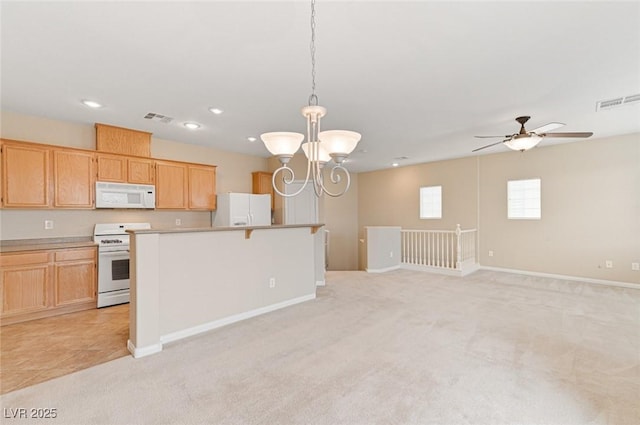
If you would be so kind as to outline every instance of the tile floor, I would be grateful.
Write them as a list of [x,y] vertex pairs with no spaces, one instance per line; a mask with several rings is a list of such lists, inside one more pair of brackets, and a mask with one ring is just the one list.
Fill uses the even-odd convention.
[[128,355],[126,346],[129,333],[129,303],[106,308],[90,310],[10,325],[0,327],[0,394],[6,393]]

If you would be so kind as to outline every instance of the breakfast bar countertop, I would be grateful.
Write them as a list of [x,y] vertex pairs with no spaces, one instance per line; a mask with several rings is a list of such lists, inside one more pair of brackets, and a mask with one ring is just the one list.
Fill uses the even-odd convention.
[[302,228],[306,227],[311,228],[311,232],[314,233],[325,224],[321,223],[312,223],[310,224],[275,225],[257,226],[239,226],[225,227],[221,226],[205,227],[183,228],[178,227],[172,228],[132,229],[127,230],[128,233],[137,234],[151,234],[182,233],[205,232],[234,231],[241,231],[250,232],[254,230],[262,230],[296,228]]
[[161,234],[172,233],[191,233],[214,232],[225,232],[243,230],[247,239],[251,238],[251,233],[255,230],[267,230],[290,229],[305,227],[309,227],[314,235],[320,228],[324,226],[324,223],[312,223],[310,224],[274,224],[270,226],[236,226],[190,227],[173,227],[158,229],[128,229],[126,233],[141,234],[157,233]]

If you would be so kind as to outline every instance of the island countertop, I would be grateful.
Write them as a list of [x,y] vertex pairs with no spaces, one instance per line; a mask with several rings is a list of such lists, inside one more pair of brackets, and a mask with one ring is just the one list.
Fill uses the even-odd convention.
[[312,223],[310,224],[276,225],[258,226],[234,226],[226,227],[222,226],[206,227],[180,228],[181,227],[167,228],[137,229],[133,229],[125,230],[129,233],[134,234],[156,234],[179,233],[208,232],[235,231],[244,231],[247,236],[254,230],[274,230],[292,228],[302,228],[306,227],[311,228],[311,233],[315,234],[319,228],[323,227],[325,223]]

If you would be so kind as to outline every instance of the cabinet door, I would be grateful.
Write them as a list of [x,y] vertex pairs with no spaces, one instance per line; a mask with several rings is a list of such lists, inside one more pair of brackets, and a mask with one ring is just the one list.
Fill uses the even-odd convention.
[[94,203],[94,184],[93,159],[95,154],[80,151],[61,149],[55,149],[53,152],[54,188],[54,206],[65,208],[92,208]]
[[216,209],[216,167],[212,166],[188,165],[189,189],[189,209],[213,210]]
[[50,157],[50,149],[26,144],[6,144],[2,145],[3,199],[3,207],[30,208],[45,208],[49,207]]
[[95,261],[80,261],[60,264],[55,264],[55,306],[59,306],[63,305],[96,300],[96,276]]
[[1,316],[13,315],[34,312],[47,309],[49,305],[48,291],[50,286],[50,266],[48,262],[48,254],[44,253],[17,254],[3,255],[0,271],[0,278]]
[[187,205],[188,177],[186,164],[168,161],[155,161],[156,177],[156,209],[186,209]]
[[54,305],[58,306],[72,304],[82,302],[92,302],[96,300],[96,248],[83,248],[81,249],[60,250],[55,252],[55,268]]
[[131,155],[149,157],[150,153],[151,133],[96,123],[96,150],[98,151],[115,153],[127,155]]
[[271,209],[274,210],[274,193],[272,183],[272,173],[264,172],[252,172],[252,189],[254,194],[271,194]]
[[127,182],[127,157],[123,156],[97,154],[97,177],[98,181],[103,181],[125,183]]
[[141,158],[130,157],[128,160],[128,183],[145,184],[154,184],[155,179],[154,172],[154,161]]

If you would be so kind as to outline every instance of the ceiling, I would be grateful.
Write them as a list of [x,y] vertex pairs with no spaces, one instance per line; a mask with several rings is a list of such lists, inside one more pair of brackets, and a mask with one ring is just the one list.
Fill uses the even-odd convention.
[[[640,103],[596,112],[596,102],[640,93],[640,2],[551,1],[547,2],[419,1],[316,1],[316,91],[321,105],[329,109],[321,128],[355,130],[363,136],[347,167],[357,172],[388,168],[394,162],[404,165],[468,156],[473,149],[501,139],[475,139],[473,135],[504,135],[517,132],[516,116],[531,115],[527,130],[555,121],[567,124],[560,131],[593,131],[593,139],[640,131]],[[84,124],[97,122],[152,132],[155,137],[253,155],[270,156],[260,141],[248,142],[247,137],[271,131],[307,131],[300,109],[311,95],[310,6],[307,1],[91,2],[1,2],[1,109]],[[174,118],[169,124],[143,118],[150,112]],[[575,142],[582,139],[544,139],[539,146]],[[79,102],[89,98],[105,106],[91,110]],[[188,130],[182,125],[189,120],[202,124],[199,130]],[[478,152],[484,154],[509,150],[500,145]],[[220,116],[210,113],[210,106],[225,110]]]

